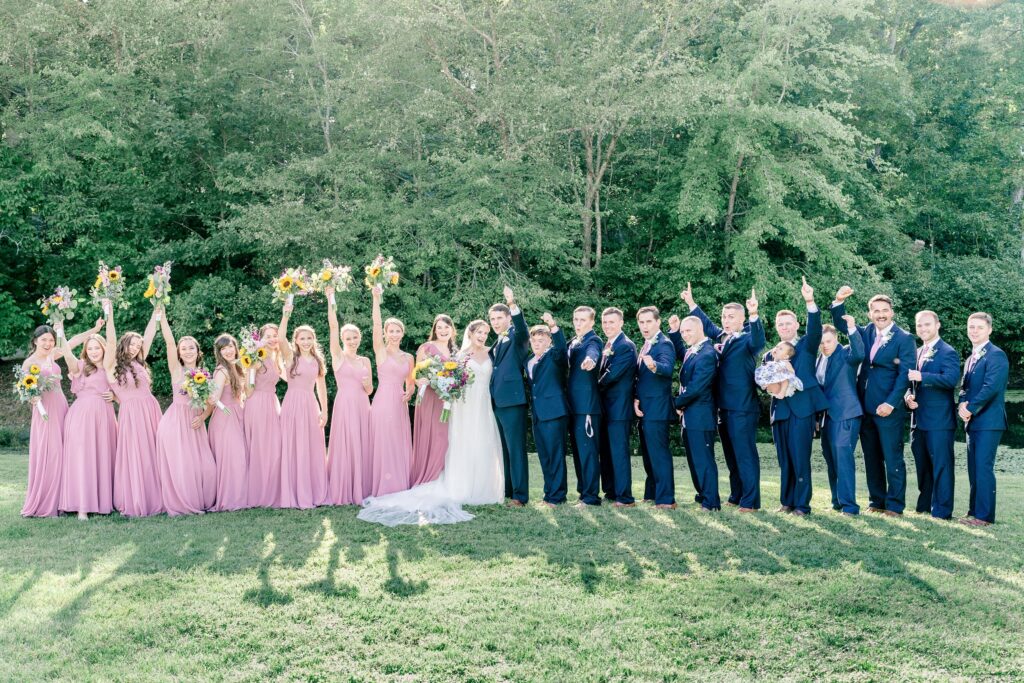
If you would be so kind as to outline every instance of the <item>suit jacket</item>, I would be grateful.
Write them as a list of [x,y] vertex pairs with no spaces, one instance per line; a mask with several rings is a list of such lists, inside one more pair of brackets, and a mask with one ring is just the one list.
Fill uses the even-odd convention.
[[[570,412],[575,415],[600,415],[602,410],[598,384],[601,357],[603,345],[599,336],[590,330],[578,343],[570,345],[568,351],[568,397]],[[590,359],[596,364],[591,371],[582,370],[581,366],[585,359]]]
[[635,414],[633,408],[634,384],[637,367],[637,350],[635,344],[622,332],[613,342],[611,355],[602,355],[599,367],[598,383],[602,404],[603,414],[606,421],[625,421],[632,420]]
[[[792,416],[806,418],[828,408],[828,402],[817,381],[815,373],[815,365],[822,335],[821,311],[808,312],[806,334],[797,340],[795,356],[791,359],[791,363],[804,388],[790,397],[782,399],[771,398],[771,421],[775,422],[787,419]],[[770,351],[764,354],[764,361],[770,360]]]
[[654,360],[656,366],[654,371],[649,370],[644,362],[638,362],[634,387],[635,396],[639,401],[644,420],[676,421],[677,417],[672,404],[672,384],[676,353],[672,343],[664,334],[659,331],[652,342],[649,354]]
[[933,347],[934,353],[922,362],[921,369],[922,381],[912,383],[910,393],[914,393],[918,408],[912,412],[912,426],[916,429],[927,431],[956,430],[956,409],[955,392],[960,380],[959,354],[948,344],[940,338]]
[[680,390],[674,400],[674,407],[683,410],[683,421],[687,429],[714,431],[717,427],[714,397],[714,385],[718,363],[717,355],[711,340],[706,340],[697,351],[686,356],[686,349],[683,350],[683,361],[679,372]]
[[499,338],[489,351],[493,366],[490,382],[490,391],[494,405],[499,408],[509,407],[527,404],[527,399],[524,381],[524,366],[529,354],[529,333],[521,310],[512,316],[513,325],[505,336]]
[[[874,325],[859,327],[865,345],[867,356],[861,365],[858,377],[858,391],[864,412],[870,415],[875,415],[877,407],[884,402],[894,407],[894,413],[901,413],[907,411],[903,399],[909,385],[908,372],[916,367],[915,343],[912,336],[895,324],[891,328],[891,339],[878,349],[874,359],[870,359],[870,352],[876,338],[877,330]],[[845,314],[845,304],[840,304],[833,307],[833,317],[840,318]]]
[[[715,382],[715,401],[720,410],[756,413],[760,411],[754,374],[760,351],[764,348],[766,341],[765,331],[762,320],[759,316],[755,321],[747,322],[742,333],[738,337],[728,339],[720,345],[718,369]],[[714,340],[718,340],[725,332],[711,321],[699,306],[690,313],[703,321],[705,335]]]
[[968,359],[958,402],[967,402],[967,409],[973,414],[966,426],[967,432],[984,431],[1001,431],[1006,429],[1005,393],[1008,381],[1009,365],[1006,354],[989,341],[983,349],[984,355],[971,367]]
[[[857,390],[857,373],[859,365],[863,362],[866,353],[862,336],[856,328],[849,336],[850,344],[846,346],[839,345],[828,359],[825,371],[825,378],[822,389],[828,402],[827,413],[831,419],[837,421],[851,419],[862,416],[863,413]],[[832,317],[837,330],[845,330],[846,323],[832,310]],[[821,361],[821,354],[817,362]]]
[[537,361],[532,370],[532,376],[529,370],[529,363],[536,357],[532,355],[527,362],[527,374],[530,385],[532,413],[534,421],[551,420],[566,416],[568,412],[565,385],[566,341],[560,329],[552,334],[552,346]]

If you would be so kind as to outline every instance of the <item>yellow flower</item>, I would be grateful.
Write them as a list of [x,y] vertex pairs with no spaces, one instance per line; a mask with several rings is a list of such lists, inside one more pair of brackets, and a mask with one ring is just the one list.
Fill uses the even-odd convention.
[[58,304],[62,301],[62,297],[58,295],[54,295],[51,300],[52,305],[53,304]]
[[390,279],[390,284],[393,285],[397,285],[399,281],[399,274],[397,273],[393,273]]
[[267,351],[265,348],[261,348],[257,350],[257,356],[260,360],[264,360],[267,356]]
[[144,294],[144,298],[151,298],[155,295],[156,291],[154,282],[152,277],[150,277],[148,287]]
[[110,282],[117,282],[120,278],[120,274],[117,270],[108,271],[107,276]]
[[37,383],[36,377],[32,375],[28,375],[23,378],[22,382],[23,386],[27,389],[31,389],[35,387]]
[[451,371],[458,368],[458,363],[454,361],[446,361],[443,366],[447,370]]
[[381,274],[381,270],[380,268],[375,266],[376,267],[371,267],[369,271],[369,275],[372,277],[377,277]]
[[291,289],[294,283],[291,277],[285,276],[279,280],[278,286],[281,291],[287,291]]
[[242,355],[240,358],[240,362],[241,366],[245,369],[249,369],[253,362],[250,356],[246,355]]
[[329,269],[324,269],[320,276],[321,281],[326,282],[331,281],[333,274]]
[[48,305],[44,305],[42,308],[42,313],[45,315],[47,315],[49,311],[49,307]]
[[102,285],[102,277],[98,276],[94,284],[94,289],[99,289]]
[[39,375],[41,371],[40,367],[35,364],[33,364],[29,366],[28,372],[32,375]]
[[205,384],[207,377],[203,374],[198,374],[193,377],[195,384],[200,385]]

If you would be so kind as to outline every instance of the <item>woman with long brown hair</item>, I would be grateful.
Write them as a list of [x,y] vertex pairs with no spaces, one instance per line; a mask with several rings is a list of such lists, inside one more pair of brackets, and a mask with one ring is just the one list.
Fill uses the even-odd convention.
[[217,511],[232,511],[248,507],[248,460],[243,423],[243,403],[245,391],[245,379],[239,363],[239,345],[231,334],[220,334],[214,342],[214,355],[216,366],[213,377],[215,387],[211,393],[210,402],[214,409],[209,422],[210,447],[217,465],[217,482],[216,503],[213,509]]
[[[435,480],[444,469],[445,456],[448,446],[448,424],[440,420],[443,404],[433,389],[426,385],[427,379],[418,379],[417,384],[420,398],[415,410],[413,425],[413,449],[409,480],[410,487]],[[428,358],[436,358],[446,362],[459,351],[455,341],[456,329],[451,318],[445,314],[439,314],[435,318],[427,341],[419,347],[416,358],[418,363]]]
[[250,387],[243,414],[243,425],[248,454],[248,489],[247,506],[252,507],[280,508],[281,492],[281,449],[280,406],[276,391],[276,387],[281,378],[281,358],[277,323],[267,323],[259,329],[262,357],[260,366],[256,373],[254,386]]

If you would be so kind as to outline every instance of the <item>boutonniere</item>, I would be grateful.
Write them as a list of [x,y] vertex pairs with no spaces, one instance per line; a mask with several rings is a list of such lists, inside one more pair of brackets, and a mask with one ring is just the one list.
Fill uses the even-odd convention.
[[602,356],[606,358],[614,356],[614,351],[611,346],[606,346],[602,351]]
[[690,348],[689,350],[691,354],[695,354],[699,353],[707,341],[705,340]]
[[977,362],[981,360],[986,354],[987,350],[983,348],[978,352],[975,355],[975,362]]
[[724,343],[717,343],[713,345],[717,353],[721,353],[723,351],[724,347]]
[[892,338],[894,333],[894,332],[891,328],[882,338],[880,343],[879,348],[882,348],[887,345]]
[[932,346],[922,357],[921,362],[922,364],[931,360],[936,354],[936,349]]

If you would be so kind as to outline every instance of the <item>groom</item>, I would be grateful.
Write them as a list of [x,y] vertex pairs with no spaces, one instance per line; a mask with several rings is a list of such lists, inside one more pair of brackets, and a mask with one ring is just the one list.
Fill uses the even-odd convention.
[[489,322],[497,338],[489,353],[493,366],[490,382],[490,392],[501,439],[505,477],[505,496],[510,499],[509,506],[522,507],[528,502],[528,468],[526,446],[526,427],[527,399],[524,382],[524,366],[529,353],[529,337],[527,325],[521,311],[515,302],[512,288],[504,286],[505,304],[493,304],[489,310]]

